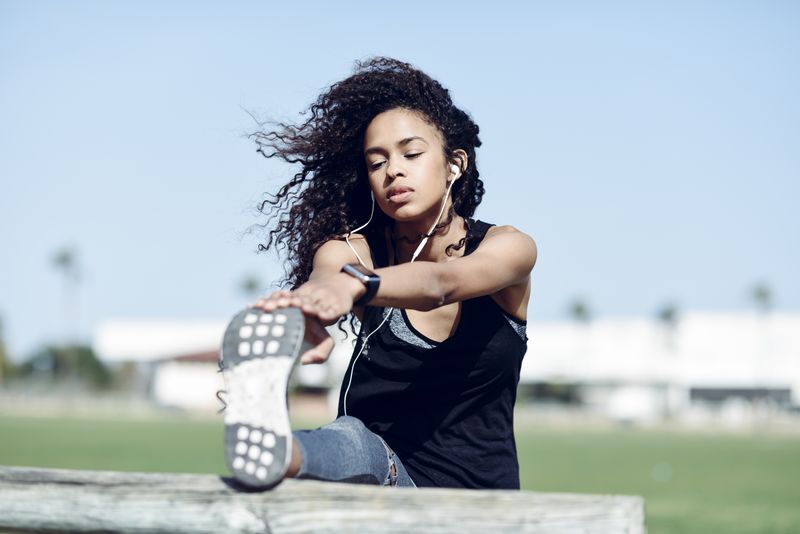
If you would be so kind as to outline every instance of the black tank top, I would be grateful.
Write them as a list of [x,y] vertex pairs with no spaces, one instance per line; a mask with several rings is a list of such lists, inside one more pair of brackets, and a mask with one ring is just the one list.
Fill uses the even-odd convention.
[[[367,306],[357,343],[341,387],[338,410],[339,416],[346,414],[359,418],[371,430],[382,437],[400,458],[417,486],[499,489],[519,489],[519,471],[513,428],[513,411],[522,360],[526,350],[526,342],[511,324],[524,330],[524,323],[505,313],[489,295],[462,301],[460,319],[453,336],[441,342],[431,340],[414,330],[406,315],[402,314],[409,329],[429,343],[427,348],[414,345],[396,336],[386,323],[370,337],[363,353],[356,359],[364,337],[378,326],[384,317],[384,308]],[[474,251],[491,225],[480,221],[470,221],[464,256]],[[376,267],[388,265],[385,246],[372,247]]]

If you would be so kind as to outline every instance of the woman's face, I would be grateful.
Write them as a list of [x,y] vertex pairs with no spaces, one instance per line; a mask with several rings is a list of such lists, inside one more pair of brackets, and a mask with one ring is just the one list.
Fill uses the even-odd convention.
[[371,188],[381,210],[394,220],[408,221],[432,214],[437,215],[451,175],[444,153],[441,134],[437,128],[423,120],[417,112],[401,108],[395,108],[379,114],[370,122],[364,136],[364,155]]

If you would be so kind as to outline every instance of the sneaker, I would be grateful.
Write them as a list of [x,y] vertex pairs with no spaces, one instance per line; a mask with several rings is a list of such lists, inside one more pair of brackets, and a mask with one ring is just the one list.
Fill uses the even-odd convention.
[[226,388],[224,416],[225,432],[225,456],[230,471],[239,482],[252,489],[268,489],[275,486],[284,478],[291,459],[292,439],[287,403],[287,386],[292,372],[305,348],[303,341],[305,326],[304,314],[297,308],[281,308],[270,313],[253,307],[239,312],[230,322],[225,332],[220,353],[220,363]]

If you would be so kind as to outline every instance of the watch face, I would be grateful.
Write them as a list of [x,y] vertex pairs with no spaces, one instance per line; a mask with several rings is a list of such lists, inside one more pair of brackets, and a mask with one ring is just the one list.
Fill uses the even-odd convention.
[[361,280],[363,284],[367,284],[373,274],[362,266],[358,264],[347,264],[343,266],[342,270],[355,277]]
[[367,304],[377,292],[380,281],[380,277],[376,274],[363,266],[359,264],[346,264],[342,267],[342,271],[359,279],[366,287],[366,293],[353,303],[360,306]]

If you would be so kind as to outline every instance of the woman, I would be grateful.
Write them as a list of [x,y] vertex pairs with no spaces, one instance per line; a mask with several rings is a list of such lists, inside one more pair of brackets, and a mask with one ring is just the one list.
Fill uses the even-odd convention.
[[[256,133],[260,153],[301,165],[299,171],[269,203],[278,219],[264,248],[284,245],[291,269],[286,280],[293,290],[276,292],[234,317],[226,332],[220,361],[227,385],[226,455],[230,469],[241,483],[254,488],[269,488],[289,477],[415,487],[520,488],[513,428],[513,411],[521,361],[526,349],[525,322],[537,247],[531,237],[509,226],[493,226],[471,218],[485,191],[475,161],[479,127],[453,103],[446,88],[410,65],[387,57],[360,63],[352,76],[331,86],[310,108],[310,118],[299,126],[280,124],[276,130]],[[334,346],[324,327],[354,315],[360,322],[359,338],[342,384],[337,421],[318,429],[290,432],[285,387],[294,364],[324,363]]]

